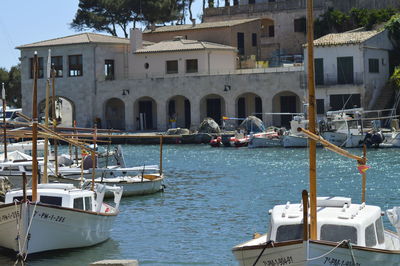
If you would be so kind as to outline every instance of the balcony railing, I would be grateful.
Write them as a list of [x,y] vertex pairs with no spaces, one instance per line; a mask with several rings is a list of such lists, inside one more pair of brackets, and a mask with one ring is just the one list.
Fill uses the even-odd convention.
[[323,83],[321,84],[317,82],[316,83],[317,86],[323,86],[342,85],[348,84],[355,85],[361,85],[364,83],[363,80],[363,73],[359,72],[355,72],[353,76],[353,80],[344,80],[343,82],[339,82],[338,79],[337,74],[325,74],[324,77]]
[[[286,67],[265,67],[246,69],[241,69],[229,70],[223,69],[211,71],[210,73],[206,72],[189,73],[185,73],[169,74],[158,72],[148,73],[144,73],[130,74],[127,79],[140,79],[169,78],[173,78],[192,77],[226,75],[254,74],[271,73],[297,72],[304,72],[304,66],[288,66]],[[112,82],[111,80],[107,82]]]

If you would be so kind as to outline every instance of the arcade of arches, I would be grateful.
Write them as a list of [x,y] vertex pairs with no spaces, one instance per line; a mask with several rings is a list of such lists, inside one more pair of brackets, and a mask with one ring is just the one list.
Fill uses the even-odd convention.
[[[267,126],[289,126],[289,121],[293,118],[289,115],[275,115],[267,114],[265,110],[272,110],[273,113],[298,113],[303,111],[299,96],[293,92],[285,91],[277,94],[272,97],[270,102],[265,101],[258,95],[250,92],[241,94],[232,100],[217,94],[210,94],[202,97],[198,103],[182,95],[175,95],[161,103],[152,98],[147,96],[136,99],[133,103],[125,102],[121,99],[117,98],[110,98],[104,102],[103,127],[118,129],[132,129],[136,131],[157,130],[164,130],[167,128],[160,128],[160,124],[170,128],[178,127],[181,128],[191,128],[195,126],[192,122],[196,120],[201,122],[204,118],[209,117],[213,118],[217,123],[221,125],[223,116],[239,118],[245,118],[253,114],[263,120]],[[230,104],[234,105],[234,109],[230,108]],[[269,105],[273,108],[264,108]],[[230,113],[226,112],[231,109]]]

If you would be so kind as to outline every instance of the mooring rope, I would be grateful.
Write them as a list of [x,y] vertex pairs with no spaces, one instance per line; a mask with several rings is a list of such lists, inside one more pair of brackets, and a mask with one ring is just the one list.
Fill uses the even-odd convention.
[[[33,219],[36,209],[37,205],[37,201],[36,200],[32,214],[30,218],[30,219],[26,233],[23,246],[22,248],[25,249],[25,246],[26,248],[29,233],[32,223]],[[23,259],[23,261],[25,261],[27,257],[27,252],[24,254],[20,254],[18,255],[24,256]],[[29,204],[28,202],[27,204]],[[20,251],[21,253],[21,250]]]
[[345,243],[347,243],[349,246],[349,241],[347,240],[342,240],[342,241],[338,243],[335,247],[326,253],[320,256],[313,258],[307,258],[307,261],[311,261],[320,259],[330,254],[331,253],[340,246]]
[[265,246],[262,250],[260,254],[258,256],[256,260],[253,264],[253,266],[256,266],[257,263],[261,257],[265,250],[268,246],[268,245],[272,245],[270,246],[274,247],[274,242],[271,240],[270,240],[266,242]]

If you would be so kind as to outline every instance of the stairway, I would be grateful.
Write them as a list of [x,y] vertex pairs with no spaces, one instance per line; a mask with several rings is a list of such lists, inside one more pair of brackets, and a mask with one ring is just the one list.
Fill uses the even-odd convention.
[[395,95],[395,92],[391,86],[387,85],[385,85],[376,101],[371,109],[372,110],[378,110],[389,109],[393,107]]

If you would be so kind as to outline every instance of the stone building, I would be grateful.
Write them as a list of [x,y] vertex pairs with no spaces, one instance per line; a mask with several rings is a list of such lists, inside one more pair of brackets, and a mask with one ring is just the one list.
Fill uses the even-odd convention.
[[[262,60],[269,58],[280,61],[282,56],[285,61],[285,56],[302,54],[303,51],[302,46],[306,41],[306,6],[307,0],[233,0],[224,2],[230,5],[222,7],[209,6],[205,9],[203,17],[204,22],[216,22],[221,21],[226,22],[230,20],[239,20],[257,18],[262,22],[262,33],[260,38],[257,57]],[[378,9],[393,7],[394,8],[400,8],[400,1],[394,0],[313,0],[314,13],[314,17],[318,17],[330,8],[334,8],[346,12],[353,8]],[[253,33],[249,31],[244,33],[246,35]],[[249,38],[244,38],[245,42],[249,42]]]
[[245,117],[257,112],[268,125],[287,125],[290,118],[286,116],[273,117],[264,113],[279,112],[301,112],[305,91],[303,66],[268,68],[237,69],[237,53],[236,47],[220,44],[187,39],[181,37],[156,43],[143,41],[140,32],[133,30],[130,39],[119,38],[91,33],[85,33],[19,46],[21,53],[22,104],[24,113],[31,115],[32,80],[31,75],[33,53],[37,51],[39,58],[40,77],[38,82],[39,90],[38,97],[43,106],[45,93],[45,77],[44,71],[49,48],[51,51],[51,60],[56,71],[55,86],[57,99],[63,106],[68,105],[71,111],[69,115],[61,114],[60,121],[67,117],[69,121],[76,120],[78,126],[91,127],[96,119],[103,127],[119,128],[129,130],[165,130],[170,126],[169,122],[172,115],[176,116],[178,127],[196,128],[205,117],[210,116],[219,121],[222,116],[237,117]]
[[[358,30],[344,33],[329,34],[314,41],[315,78],[317,105],[318,113],[323,114],[330,110],[336,110],[353,108],[355,106],[367,109],[384,109],[389,101],[393,93],[393,89],[384,87],[389,79],[389,68],[390,64],[389,51],[393,49],[391,41],[389,40],[387,31],[379,31],[375,30],[367,31]],[[386,98],[382,106],[377,105],[379,97]],[[306,59],[305,65],[309,64]],[[305,48],[305,54],[308,48]]]

